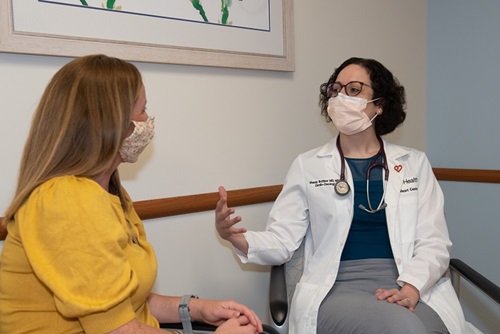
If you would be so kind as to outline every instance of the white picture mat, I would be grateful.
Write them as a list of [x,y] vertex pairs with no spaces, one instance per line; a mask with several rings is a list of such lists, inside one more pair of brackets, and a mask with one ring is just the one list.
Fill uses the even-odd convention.
[[[290,71],[294,71],[292,13],[292,0],[269,0],[269,30],[236,27],[181,20],[175,20],[143,15],[135,15],[102,9],[91,9],[80,6],[69,6],[31,0],[16,1],[12,0],[0,0],[0,52],[10,52],[68,56],[77,56],[99,52],[133,61],[137,61],[260,69]],[[170,34],[159,34],[158,31],[166,31]]]
[[[160,18],[169,19],[176,19],[197,22],[205,22],[200,13],[190,1],[186,0],[116,0],[114,4],[114,9],[120,13],[155,16]],[[234,0],[229,2],[228,11],[229,15],[227,24],[235,27],[246,28],[261,30],[270,30],[270,10],[271,0]],[[201,3],[206,17],[210,23],[217,24],[221,24],[222,19],[221,0],[202,0]],[[57,5],[65,5],[81,7],[83,6],[79,0],[37,0],[41,2],[51,3]],[[83,7],[87,9],[103,9],[104,4],[103,0],[86,0],[88,7]]]

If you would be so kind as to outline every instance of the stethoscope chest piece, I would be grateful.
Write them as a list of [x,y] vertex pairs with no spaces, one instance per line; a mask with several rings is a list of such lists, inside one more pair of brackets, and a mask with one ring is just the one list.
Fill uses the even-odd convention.
[[334,188],[336,193],[341,196],[344,196],[348,194],[350,190],[350,186],[349,185],[346,181],[341,179],[342,180],[337,181],[335,184]]

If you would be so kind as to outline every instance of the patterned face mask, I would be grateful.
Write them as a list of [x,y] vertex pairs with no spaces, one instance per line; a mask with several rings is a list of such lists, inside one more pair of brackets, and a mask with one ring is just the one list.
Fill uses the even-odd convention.
[[124,141],[120,150],[120,155],[123,163],[124,162],[132,163],[136,162],[139,156],[150,142],[154,136],[154,117],[149,117],[145,122],[132,121],[135,127],[133,131]]

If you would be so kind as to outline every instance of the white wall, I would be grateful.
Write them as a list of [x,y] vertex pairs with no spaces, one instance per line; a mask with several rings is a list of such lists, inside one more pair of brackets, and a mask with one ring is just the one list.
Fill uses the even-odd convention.
[[[342,61],[351,56],[372,57],[378,59],[394,72],[408,90],[408,115],[406,124],[390,137],[397,143],[422,149],[426,148],[426,2],[406,0],[352,1],[317,0],[313,1],[295,1],[296,71],[292,73],[155,64],[136,63],[144,77],[148,98],[148,113],[156,115],[157,135],[137,164],[120,167],[124,183],[135,201],[216,191],[219,184],[234,189],[281,184],[293,158],[301,152],[322,144],[336,133],[331,124],[326,124],[317,107],[319,87]],[[265,319],[268,282],[268,268],[239,264],[227,244],[217,238],[213,225],[213,211],[146,221],[145,225],[158,254],[160,269],[156,288],[158,292],[172,294],[195,293],[207,298],[230,298],[249,304]],[[2,104],[2,130],[0,134],[0,151],[3,157],[0,167],[0,210],[4,211],[13,193],[19,159],[32,113],[44,87],[53,74],[70,59],[58,57],[0,54],[0,100]],[[244,220],[242,224],[250,228],[263,229],[271,204],[237,208]]]

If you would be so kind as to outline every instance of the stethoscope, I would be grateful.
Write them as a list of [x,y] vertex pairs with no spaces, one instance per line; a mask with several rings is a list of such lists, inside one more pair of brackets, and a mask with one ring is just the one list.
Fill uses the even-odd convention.
[[[380,149],[370,162],[366,172],[366,186],[367,200],[369,208],[367,208],[360,203],[359,208],[369,213],[375,213],[380,211],[387,207],[385,200],[386,186],[388,181],[389,173],[383,142],[381,138],[377,136],[380,145]],[[379,167],[384,168],[384,176],[383,195],[376,209],[373,208],[371,204],[369,188],[371,169]],[[350,187],[345,178],[345,158],[340,145],[340,136],[337,136],[336,145],[340,155],[341,161],[341,166],[340,179],[335,184],[334,188],[336,193],[341,196],[347,195],[350,191]],[[376,162],[381,155],[382,159],[382,162]]]

